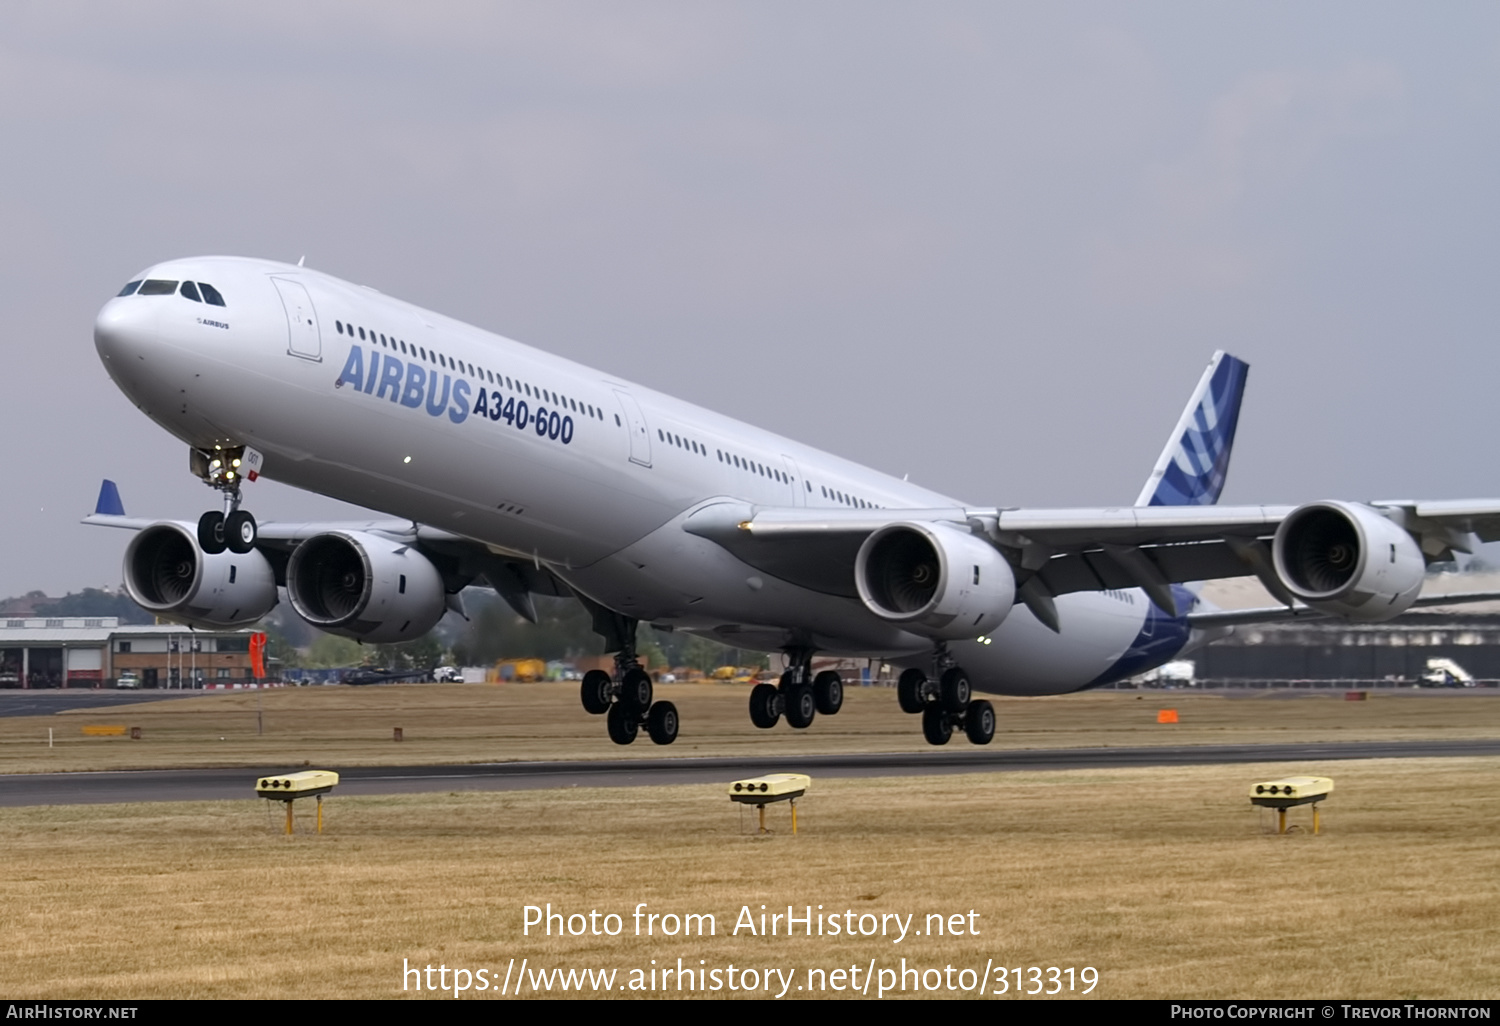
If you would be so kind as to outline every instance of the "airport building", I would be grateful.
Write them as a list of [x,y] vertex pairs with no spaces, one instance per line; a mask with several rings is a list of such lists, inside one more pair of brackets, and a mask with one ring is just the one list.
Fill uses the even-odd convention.
[[1500,616],[1444,613],[1410,613],[1395,621],[1382,624],[1353,624],[1329,619],[1239,627],[1233,635],[1193,653],[1194,677],[1200,681],[1247,682],[1359,682],[1375,685],[1409,685],[1421,681],[1435,659],[1451,660],[1477,680],[1500,681]]
[[185,688],[252,681],[251,631],[199,631],[176,625],[121,625],[116,617],[25,617],[0,619],[0,688],[115,687],[124,678],[125,686],[149,688]]

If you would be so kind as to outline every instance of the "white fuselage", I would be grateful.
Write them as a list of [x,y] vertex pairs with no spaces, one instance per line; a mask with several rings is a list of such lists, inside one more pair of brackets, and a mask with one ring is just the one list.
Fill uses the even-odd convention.
[[[926,509],[961,506],[953,499],[669,396],[303,267],[242,258],[206,257],[162,263],[137,277],[209,282],[225,297],[224,307],[193,302],[180,295],[132,295],[107,302],[96,320],[96,346],[113,380],[149,417],[192,446],[249,445],[265,454],[263,474],[284,483],[439,528],[546,566],[569,586],[617,612],[743,647],[776,650],[794,642],[826,652],[920,662],[932,643],[875,616],[857,598],[813,592],[757,571],[714,542],[682,530],[683,520],[708,505],[728,501],[762,507]],[[987,639],[949,644],[978,689],[999,693],[1046,694],[1076,690],[1107,678],[1127,659],[1132,673],[1174,657],[1188,638],[1182,629],[1142,649],[1161,617],[1140,591],[1066,594],[1057,601],[1062,631],[1054,634],[1019,605]]]

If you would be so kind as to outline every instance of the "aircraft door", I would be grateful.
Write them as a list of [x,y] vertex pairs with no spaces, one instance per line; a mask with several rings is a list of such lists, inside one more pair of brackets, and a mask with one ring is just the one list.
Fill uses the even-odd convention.
[[286,312],[289,332],[288,354],[310,360],[321,361],[321,340],[315,312],[309,293],[302,284],[294,280],[272,277],[271,281],[276,288]]
[[792,495],[792,506],[806,506],[807,484],[802,478],[800,468],[795,460],[789,455],[783,454],[783,459],[785,471],[790,479]]
[[625,425],[630,435],[630,460],[644,467],[651,467],[651,449],[647,424],[639,405],[628,392],[615,388],[615,392],[625,415]]

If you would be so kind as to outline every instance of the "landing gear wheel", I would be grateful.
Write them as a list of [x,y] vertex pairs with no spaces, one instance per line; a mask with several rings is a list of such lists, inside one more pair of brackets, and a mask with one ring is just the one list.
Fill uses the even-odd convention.
[[658,745],[668,745],[677,739],[679,721],[675,705],[669,701],[660,701],[651,706],[647,718],[647,731],[652,742]]
[[610,739],[618,745],[628,745],[634,742],[638,733],[639,723],[638,717],[624,708],[623,704],[617,703],[610,706],[607,716],[607,726]]
[[608,713],[610,706],[610,689],[612,682],[610,675],[603,670],[590,670],[583,677],[581,687],[581,698],[584,709],[589,714],[598,715]]
[[951,737],[953,726],[947,713],[935,704],[924,708],[922,715],[922,725],[924,738],[930,745],[939,746],[946,744]]
[[925,673],[916,667],[904,671],[898,679],[897,690],[898,702],[902,711],[909,714],[923,713],[925,705],[922,694],[922,690],[927,680]]
[[958,714],[965,711],[970,702],[972,694],[970,683],[965,672],[960,667],[952,667],[943,673],[940,683],[941,705],[946,712]]
[[813,683],[813,691],[817,712],[826,715],[834,715],[840,710],[843,699],[843,685],[840,675],[835,671],[828,670],[818,674]]
[[804,729],[811,725],[817,712],[816,701],[812,689],[805,685],[799,685],[789,689],[784,695],[786,720],[790,726],[797,729]]
[[969,741],[976,745],[988,745],[994,737],[996,723],[995,715],[992,704],[985,700],[975,700],[970,703],[964,719],[964,730]]
[[258,537],[258,529],[254,518],[247,510],[236,510],[224,518],[222,530],[225,542],[232,553],[244,554],[253,550]]
[[638,667],[633,667],[625,672],[622,680],[619,704],[624,706],[637,717],[647,711],[652,704],[653,688],[651,677],[646,671]]
[[768,683],[760,683],[753,688],[750,696],[749,705],[751,721],[757,728],[768,729],[775,727],[780,718],[780,713],[777,708],[777,701],[779,694],[776,687]]
[[207,511],[200,517],[197,527],[197,539],[201,550],[206,554],[215,555],[223,552],[227,547],[225,536],[225,521],[222,513],[215,511]]

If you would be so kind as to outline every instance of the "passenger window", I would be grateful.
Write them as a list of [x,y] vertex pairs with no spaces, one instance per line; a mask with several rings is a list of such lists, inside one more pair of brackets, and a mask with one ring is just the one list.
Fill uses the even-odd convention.
[[222,307],[226,306],[223,296],[219,293],[217,289],[208,283],[199,282],[198,285],[204,300],[210,305]]
[[171,295],[177,291],[178,281],[172,280],[149,279],[143,282],[138,291],[138,295]]
[[117,295],[117,297],[123,297],[131,295],[141,286],[142,280],[135,280],[126,284]]
[[336,329],[338,334],[344,334],[344,327],[341,321],[336,321]]
[[201,302],[202,300],[194,283],[190,281],[182,281],[180,288],[180,294],[185,297],[195,302]]

